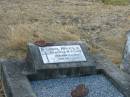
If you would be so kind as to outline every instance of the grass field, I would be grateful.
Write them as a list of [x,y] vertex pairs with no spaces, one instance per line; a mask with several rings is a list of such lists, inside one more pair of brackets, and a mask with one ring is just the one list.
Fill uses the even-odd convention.
[[[13,1],[5,0],[0,0],[0,53],[0,57],[3,58],[21,58],[25,57],[26,53],[26,46],[27,42],[33,42],[37,40],[45,40],[50,42],[59,41],[81,40],[85,40],[90,49],[91,53],[94,54],[100,52],[102,52],[104,56],[111,59],[114,63],[119,63],[121,62],[122,54],[123,49],[125,40],[125,32],[129,30],[130,28],[130,5],[118,6],[111,5],[107,5],[97,0],[98,1],[76,0],[11,0]],[[104,1],[105,3],[109,3],[112,1],[110,0],[109,1]]]

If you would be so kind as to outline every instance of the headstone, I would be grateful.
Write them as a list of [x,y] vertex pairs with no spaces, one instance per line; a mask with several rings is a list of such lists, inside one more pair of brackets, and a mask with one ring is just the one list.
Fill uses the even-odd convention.
[[128,73],[130,73],[130,31],[127,32],[127,37],[126,44],[124,49],[123,62],[122,66],[121,66],[124,71]]
[[77,62],[86,61],[86,59],[80,46],[81,45],[67,45],[69,46],[65,45],[61,45],[63,46],[54,46],[48,47],[50,46],[46,47],[39,47],[40,52],[43,62],[43,63],[47,64],[48,63],[55,63],[70,62]]
[[43,45],[39,45],[31,43],[28,44],[28,48],[27,61],[29,68],[30,68],[34,71],[50,69],[73,69],[78,70],[82,68],[82,72],[84,72],[83,68],[84,69],[89,73],[93,74],[95,71],[96,67],[92,58],[89,53],[88,49],[85,42],[77,41],[67,41],[69,42],[64,42],[50,43],[46,43]]

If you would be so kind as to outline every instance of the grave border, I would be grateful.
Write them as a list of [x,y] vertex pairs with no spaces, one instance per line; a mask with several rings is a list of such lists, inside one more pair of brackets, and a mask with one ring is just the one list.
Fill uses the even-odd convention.
[[[35,74],[37,73],[35,72],[30,72],[29,70],[29,72],[25,70],[23,73],[23,71],[25,63],[21,62],[23,61],[12,60],[5,62],[4,63],[2,66],[2,81],[4,86],[5,92],[7,96],[8,97],[36,97],[36,96],[31,87],[30,82],[28,79],[28,75]],[[129,75],[121,71],[116,65],[109,63],[110,64],[102,63],[98,63],[96,68],[97,74],[102,73],[108,78],[119,91],[125,95],[125,97],[130,97],[130,79]]]

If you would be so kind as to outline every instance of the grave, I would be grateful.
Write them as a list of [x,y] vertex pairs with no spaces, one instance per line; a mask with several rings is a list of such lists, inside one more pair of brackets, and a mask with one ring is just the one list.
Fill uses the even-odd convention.
[[124,71],[130,74],[130,31],[128,31],[126,37],[127,35],[126,40],[126,42],[123,54],[123,59],[122,66],[121,66]]
[[105,60],[101,57],[100,56],[92,57],[89,52],[89,48],[87,46],[85,42],[79,41],[58,42],[54,43],[46,43],[43,41],[39,41],[37,42],[28,44],[27,56],[25,60],[26,61],[14,60],[9,60],[2,63],[2,78],[3,86],[6,97],[71,97],[71,90],[75,87],[80,84],[83,84],[90,90],[87,96],[84,97],[130,97],[130,82],[129,75],[121,71],[117,66],[112,64],[112,63]]

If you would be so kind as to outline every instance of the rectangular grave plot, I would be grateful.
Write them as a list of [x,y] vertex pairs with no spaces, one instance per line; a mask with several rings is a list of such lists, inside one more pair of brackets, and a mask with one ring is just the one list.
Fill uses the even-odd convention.
[[[17,62],[8,62],[7,64],[3,65],[2,66],[2,81],[8,84],[4,84],[4,89],[6,90],[5,94],[6,92],[7,97],[49,97],[70,97],[70,95],[71,89],[79,84],[85,84],[90,90],[90,95],[89,93],[88,97],[130,97],[129,80],[116,69],[114,65],[101,66],[101,64],[100,63],[101,68],[96,68],[97,74],[92,75],[87,75],[67,76],[69,75],[64,76],[65,73],[66,75],[66,71],[60,73],[64,73],[59,76],[58,68],[54,71],[52,71],[52,75],[55,71],[55,75],[54,76],[50,76],[47,78],[45,73],[40,70],[41,71],[34,72],[26,71],[26,73],[24,72],[23,71],[25,64]],[[76,68],[74,71],[75,72],[79,72]],[[50,71],[46,70],[47,73],[50,73]],[[73,71],[73,69],[69,68],[69,69]],[[127,83],[125,84],[124,82],[126,81]],[[73,72],[69,72],[70,74]],[[122,79],[126,79],[125,81]],[[105,69],[102,68],[106,67],[105,68]],[[100,73],[100,74],[97,73],[101,72]],[[117,75],[118,73],[118,77]]]
[[[39,46],[33,44],[29,44],[28,49],[28,54],[26,61],[20,60],[8,60],[4,62],[2,62],[2,80],[5,93],[7,97],[60,97],[71,97],[70,95],[71,89],[79,84],[84,84],[89,88],[90,92],[87,97],[130,97],[130,82],[129,75],[123,72],[115,65],[103,60],[102,57],[100,60],[96,60],[97,64],[94,64],[95,60],[89,55],[88,49],[85,44],[84,42],[64,42],[60,43],[49,43],[45,46],[43,47],[47,47],[47,49],[51,47],[60,46],[60,50],[62,46],[67,46],[67,49],[73,45],[75,47],[73,48],[78,47],[78,51],[76,50],[78,53],[82,48],[83,54],[79,53],[77,54],[81,54],[82,58],[77,62],[65,62],[53,63],[58,61],[54,61],[50,63],[45,63],[42,58],[42,56],[39,49]],[[62,51],[61,54],[62,56]]]

